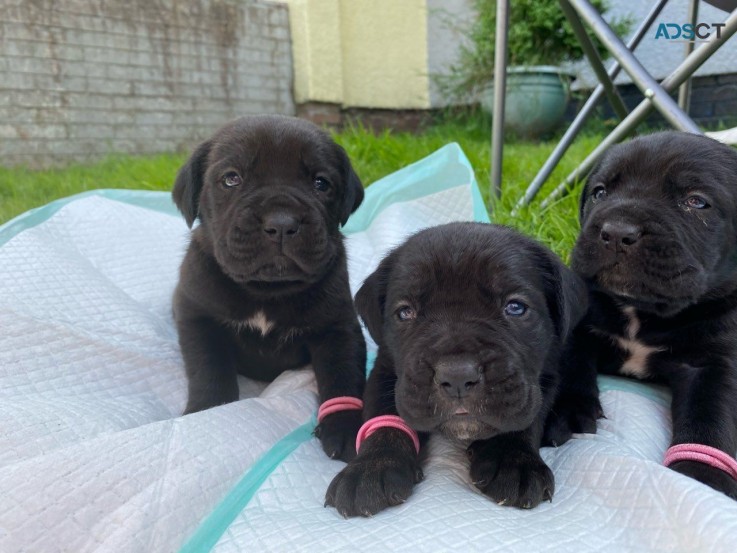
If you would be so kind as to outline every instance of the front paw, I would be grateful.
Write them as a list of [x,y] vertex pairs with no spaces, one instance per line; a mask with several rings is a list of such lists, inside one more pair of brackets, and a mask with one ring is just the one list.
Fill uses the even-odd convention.
[[410,495],[415,484],[421,481],[423,477],[422,471],[415,455],[389,450],[369,451],[358,456],[352,461],[333,479],[326,493],[325,506],[334,506],[343,517],[362,516],[366,517],[371,516],[388,507],[403,503]]
[[603,417],[603,410],[598,397],[592,395],[566,394],[559,397],[553,406],[546,419],[542,443],[546,446],[558,447],[566,442],[571,438],[573,433],[596,433],[598,419]]
[[500,443],[496,447],[482,442],[475,442],[467,449],[471,462],[470,474],[475,486],[499,505],[513,506],[527,509],[534,508],[543,501],[552,501],[555,486],[553,473],[538,454],[533,450],[505,447],[509,444]]
[[355,443],[357,433],[363,422],[361,410],[347,410],[333,413],[324,417],[314,431],[314,435],[319,438],[326,454],[332,459],[338,459],[348,462],[356,456]]
[[703,483],[737,501],[737,482],[727,473],[719,469],[703,463],[692,461],[679,461],[670,465],[669,468]]

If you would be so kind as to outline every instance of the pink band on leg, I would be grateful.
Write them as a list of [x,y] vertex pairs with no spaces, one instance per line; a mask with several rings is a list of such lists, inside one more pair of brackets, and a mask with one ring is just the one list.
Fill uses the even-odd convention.
[[719,469],[729,474],[733,479],[737,480],[737,460],[721,450],[701,444],[678,444],[669,448],[665,453],[664,464],[666,467],[678,461],[693,461],[703,463]]
[[363,402],[361,399],[350,396],[341,396],[333,398],[327,400],[321,404],[318,410],[317,419],[319,424],[325,416],[341,411],[350,410],[363,410]]
[[420,450],[420,445],[418,435],[401,417],[393,415],[382,415],[370,419],[362,425],[358,432],[356,440],[356,452],[360,450],[361,443],[374,432],[381,428],[393,428],[404,431],[411,439],[418,454]]

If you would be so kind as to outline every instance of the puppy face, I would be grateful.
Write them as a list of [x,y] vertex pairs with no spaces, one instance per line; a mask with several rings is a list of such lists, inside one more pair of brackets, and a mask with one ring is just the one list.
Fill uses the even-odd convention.
[[238,119],[222,128],[209,140],[200,145],[179,172],[172,195],[191,227],[197,217],[202,222],[197,237],[204,241],[222,269],[232,280],[256,292],[290,291],[305,287],[319,280],[329,268],[336,253],[336,241],[340,240],[339,228],[362,201],[363,189],[344,151],[323,131],[307,121],[281,116],[257,116]]
[[665,132],[643,137],[611,148],[588,180],[581,199],[581,233],[573,252],[572,267],[598,287],[639,309],[664,316],[670,316],[705,297],[720,297],[731,290],[737,271],[737,152],[709,138],[677,132]]
[[392,358],[398,378],[395,390],[396,405],[399,413],[413,428],[423,431],[439,431],[458,441],[467,442],[529,427],[541,407],[541,377],[547,357],[582,315],[586,305],[585,286],[554,255],[536,243],[504,227],[469,223],[456,223],[423,230],[390,254],[367,280],[356,296],[357,309],[374,339]]

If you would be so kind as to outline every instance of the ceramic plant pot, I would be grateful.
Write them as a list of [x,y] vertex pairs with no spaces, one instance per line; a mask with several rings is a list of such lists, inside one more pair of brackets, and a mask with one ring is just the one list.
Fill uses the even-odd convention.
[[[505,128],[510,130],[522,138],[537,139],[556,129],[562,122],[566,108],[572,75],[559,67],[549,66],[521,66],[508,68],[505,107]],[[494,87],[491,82],[482,92],[480,101],[483,109],[492,114]]]

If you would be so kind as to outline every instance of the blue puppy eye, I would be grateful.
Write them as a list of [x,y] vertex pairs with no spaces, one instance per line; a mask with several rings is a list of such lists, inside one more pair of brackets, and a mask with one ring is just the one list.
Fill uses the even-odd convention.
[[316,177],[313,182],[313,185],[316,190],[323,192],[328,190],[330,186],[330,184],[325,178],[321,177]]
[[399,320],[404,322],[415,319],[417,315],[414,309],[409,306],[403,306],[396,310],[396,315]]
[[686,199],[684,203],[686,207],[696,209],[703,209],[709,207],[708,202],[702,197],[698,195],[691,195]]
[[528,308],[525,304],[517,300],[513,300],[508,302],[504,309],[505,314],[509,316],[516,317],[522,316],[526,313]]

